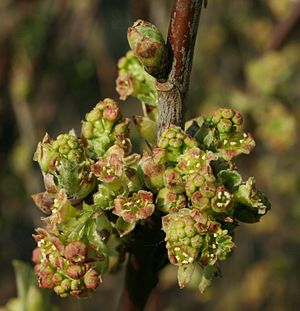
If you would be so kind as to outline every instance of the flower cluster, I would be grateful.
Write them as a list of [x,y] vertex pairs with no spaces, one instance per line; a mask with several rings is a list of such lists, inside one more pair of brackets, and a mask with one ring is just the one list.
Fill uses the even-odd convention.
[[180,286],[184,287],[188,280],[186,276],[191,270],[191,266],[199,265],[204,270],[214,267],[215,271],[218,260],[225,260],[234,246],[233,239],[233,233],[239,222],[256,222],[265,214],[270,207],[268,200],[255,186],[255,178],[250,178],[244,183],[232,160],[238,155],[244,153],[248,154],[255,144],[250,134],[241,131],[242,119],[240,114],[231,109],[220,108],[209,118],[199,118],[188,122],[186,132],[176,126],[172,126],[163,132],[157,146],[153,148],[152,153],[145,153],[139,163],[144,183],[156,196],[156,208],[164,213],[162,220],[169,260],[173,264],[179,266],[178,277]]
[[135,117],[135,123],[148,144],[148,150],[141,155],[131,152],[131,142],[129,138],[129,119],[124,119],[116,102],[108,98],[101,101],[87,114],[82,124],[81,134],[78,138],[74,131],[59,135],[54,141],[47,133],[38,146],[34,158],[39,164],[44,177],[45,191],[32,196],[36,205],[49,216],[44,218],[45,228],[39,228],[34,236],[37,246],[33,253],[33,260],[40,287],[51,288],[62,297],[71,296],[86,297],[98,287],[104,274],[117,268],[124,259],[124,254],[132,250],[139,232],[153,234],[153,230],[164,231],[166,250],[170,263],[177,266],[179,287],[184,287],[190,280],[196,266],[201,267],[203,276],[198,287],[202,292],[210,283],[217,270],[218,261],[227,259],[234,246],[233,234],[239,222],[255,223],[269,210],[270,205],[264,194],[256,189],[254,177],[243,181],[233,161],[239,154],[249,154],[255,145],[252,136],[242,130],[243,116],[231,109],[221,108],[215,111],[211,117],[199,117],[186,123],[185,131],[174,124],[167,128],[156,142],[157,95],[154,78],[148,75],[143,68],[160,80],[162,67],[168,66],[166,46],[156,27],[139,20],[128,32],[129,43],[134,53],[130,52],[119,62],[119,75],[116,87],[122,99],[132,94],[144,102],[144,117]]
[[[34,158],[39,164],[44,177],[45,192],[33,195],[34,202],[42,211],[47,213],[48,217],[43,218],[46,228],[39,228],[34,236],[38,246],[34,251],[33,260],[40,287],[45,288],[53,288],[56,293],[62,297],[69,295],[84,297],[94,291],[99,285],[102,280],[102,275],[111,269],[115,269],[124,258],[116,222],[108,220],[108,211],[112,210],[119,200],[123,197],[139,195],[140,184],[136,172],[137,162],[141,156],[131,153],[131,143],[128,137],[128,128],[129,120],[122,118],[120,110],[115,101],[107,98],[97,104],[94,109],[86,115],[86,119],[82,124],[82,134],[78,138],[73,130],[68,134],[60,134],[54,141],[47,133],[43,140],[38,145]],[[144,218],[148,217],[154,208],[144,213]],[[131,222],[132,226],[139,221],[140,217]]]
[[123,240],[134,232],[136,227],[149,225],[153,214],[162,218],[162,229],[165,233],[166,249],[170,263],[179,267],[178,276],[180,286],[184,287],[189,280],[188,275],[196,264],[205,270],[215,268],[218,261],[226,259],[234,246],[233,233],[239,222],[255,222],[271,208],[267,199],[255,186],[254,177],[244,182],[235,168],[233,158],[242,153],[249,153],[254,146],[254,142],[250,134],[241,131],[242,119],[240,114],[230,109],[219,109],[209,118],[199,118],[188,122],[186,131],[174,125],[165,130],[156,144],[142,156],[131,152],[131,143],[128,137],[128,119],[124,120],[116,103],[110,99],[105,99],[86,115],[87,120],[83,121],[81,138],[77,137],[74,132],[59,135],[56,140],[52,140],[47,134],[37,148],[35,159],[39,163],[44,176],[46,191],[33,196],[37,206],[50,215],[44,219],[46,229],[39,228],[34,236],[38,246],[34,253],[35,270],[41,287],[51,288],[62,297],[69,295],[78,296],[85,296],[94,291],[100,283],[103,275],[122,261],[128,240],[134,243],[134,238]]
[[93,291],[99,286],[101,279],[101,263],[105,260],[105,256],[91,247],[90,245],[86,245],[83,241],[73,241],[65,245],[62,242],[59,238],[51,234],[44,229],[39,228],[34,236],[35,240],[39,246],[33,250],[33,260],[35,264],[35,271],[38,277],[39,285],[42,288],[53,288],[56,293],[61,297],[65,297],[69,295],[83,297]]
[[157,102],[157,92],[155,86],[155,80],[152,76],[145,72],[142,65],[138,59],[132,51],[128,51],[125,56],[120,59],[118,63],[118,77],[116,81],[116,89],[120,96],[120,100],[125,100],[128,96],[132,96],[136,97],[143,102],[155,106]]

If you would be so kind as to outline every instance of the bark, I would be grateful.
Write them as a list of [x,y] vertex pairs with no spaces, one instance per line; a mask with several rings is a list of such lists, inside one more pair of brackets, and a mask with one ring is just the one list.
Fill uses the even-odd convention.
[[158,137],[159,138],[164,129],[168,128],[172,124],[184,127],[185,103],[186,96],[189,86],[189,82],[192,65],[195,41],[198,27],[201,10],[203,4],[203,0],[179,0],[174,1],[169,28],[168,39],[167,44],[171,53],[173,58],[171,70],[165,82],[157,82],[158,96],[158,103],[159,117],[158,122],[159,126]]

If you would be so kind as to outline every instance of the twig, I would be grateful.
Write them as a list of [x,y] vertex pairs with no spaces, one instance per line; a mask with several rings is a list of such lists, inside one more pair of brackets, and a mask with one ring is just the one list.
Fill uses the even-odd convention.
[[145,305],[152,290],[157,284],[159,271],[166,265],[168,261],[166,251],[166,247],[164,241],[164,237],[161,228],[161,224],[160,217],[152,217],[152,222],[151,226],[144,229],[141,226],[135,236],[134,243],[129,250],[130,255],[129,256],[126,268],[125,280],[125,284],[122,295],[119,302],[118,311],[139,311],[143,310]]
[[183,127],[184,123],[185,105],[185,99],[189,86],[189,82],[192,65],[195,42],[203,0],[176,0],[173,5],[167,43],[173,55],[173,59],[171,71],[166,81],[162,83],[158,82],[157,84],[158,94],[158,100],[159,118],[158,120],[159,128],[158,136],[159,138],[164,129],[169,127],[172,123]]

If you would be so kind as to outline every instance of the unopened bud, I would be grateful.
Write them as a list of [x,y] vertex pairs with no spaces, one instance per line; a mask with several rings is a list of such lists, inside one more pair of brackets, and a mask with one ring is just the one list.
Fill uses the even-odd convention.
[[70,277],[74,279],[80,279],[85,273],[85,266],[83,265],[69,265],[66,270],[66,274]]
[[94,290],[99,286],[100,282],[101,281],[97,272],[93,269],[88,271],[87,271],[85,275],[84,276],[84,283],[86,287],[86,288]]
[[137,57],[145,67],[146,71],[155,77],[159,77],[166,65],[167,57],[167,51],[165,43],[163,38],[160,32],[155,25],[145,21],[141,20],[137,20],[132,27],[128,28],[128,41],[131,48]]
[[81,241],[72,241],[72,242],[68,244],[65,248],[64,252],[64,256],[69,260],[76,263],[81,263],[85,261],[87,256],[87,246]]

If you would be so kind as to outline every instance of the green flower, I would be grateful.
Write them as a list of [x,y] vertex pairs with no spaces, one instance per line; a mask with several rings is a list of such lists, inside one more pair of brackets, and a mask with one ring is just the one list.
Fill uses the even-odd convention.
[[211,233],[205,235],[200,261],[204,266],[209,265],[213,265],[219,260],[225,260],[231,252],[234,245],[232,238],[229,234],[227,230],[223,230],[220,228]]
[[153,213],[155,208],[153,202],[153,194],[150,192],[141,190],[135,193],[130,197],[126,197],[118,196],[114,201],[114,205],[113,214],[123,218],[126,221],[130,223],[134,223],[140,220],[148,218]]

